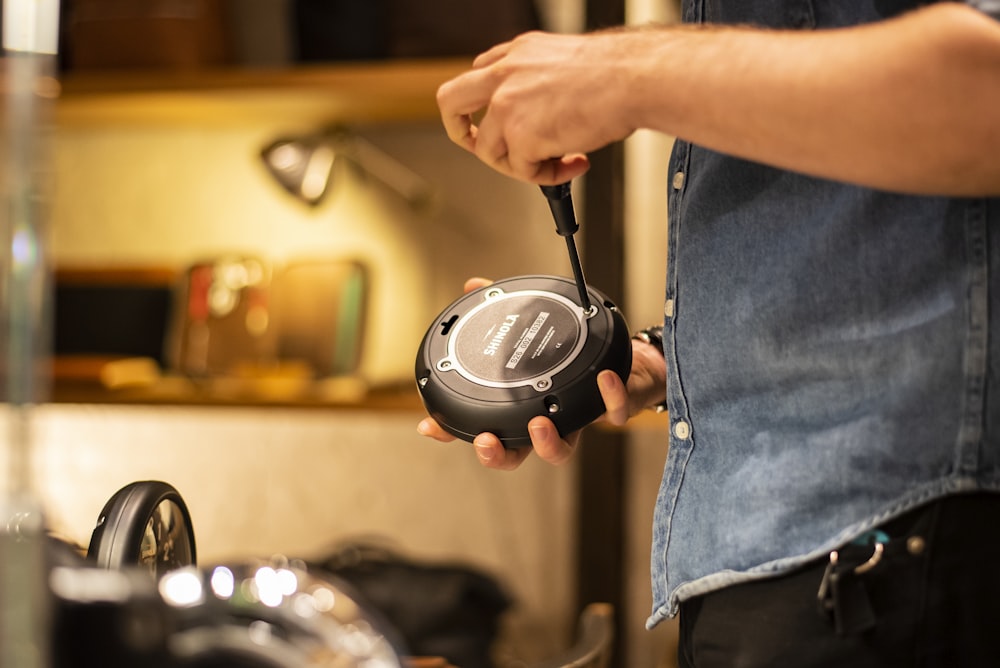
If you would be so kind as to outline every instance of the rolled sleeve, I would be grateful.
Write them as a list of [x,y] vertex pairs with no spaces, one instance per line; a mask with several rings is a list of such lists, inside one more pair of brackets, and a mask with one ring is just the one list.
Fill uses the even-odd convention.
[[966,4],[1000,21],[1000,0],[965,0]]

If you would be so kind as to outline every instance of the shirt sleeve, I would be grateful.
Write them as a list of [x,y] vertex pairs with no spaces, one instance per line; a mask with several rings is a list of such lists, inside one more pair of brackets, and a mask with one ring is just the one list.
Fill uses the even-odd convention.
[[965,0],[966,4],[981,11],[986,14],[996,19],[1000,20],[1000,0]]

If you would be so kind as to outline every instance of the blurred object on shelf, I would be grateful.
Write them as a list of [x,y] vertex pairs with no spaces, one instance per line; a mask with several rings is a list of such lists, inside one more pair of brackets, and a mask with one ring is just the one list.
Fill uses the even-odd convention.
[[197,263],[188,268],[178,288],[168,333],[167,356],[170,368],[195,378],[229,374],[236,365],[250,363],[264,366],[275,361],[275,337],[270,315],[271,266],[255,257],[230,256]]
[[169,345],[171,369],[193,377],[270,378],[279,377],[292,381],[303,374],[296,373],[305,367],[311,377],[324,378],[358,374],[368,296],[368,278],[365,266],[357,260],[339,258],[292,261],[277,270],[254,258],[222,258],[190,266],[176,302]]
[[308,364],[300,361],[275,361],[263,364],[237,362],[227,374],[207,379],[200,379],[198,384],[202,391],[210,393],[217,398],[238,401],[242,399],[271,400],[292,400],[308,395],[312,390],[314,382],[314,371]]
[[64,62],[69,69],[77,70],[158,68],[163,69],[192,69],[223,65],[232,61],[225,0],[77,0],[66,2],[65,33],[67,52]]
[[150,387],[161,380],[161,368],[154,359],[147,357],[121,357],[97,355],[60,355],[52,359],[52,377],[57,382],[92,383],[97,382],[103,388],[110,390]]
[[[294,43],[292,25],[292,0],[228,0],[227,8],[233,59],[239,65],[253,67],[272,67],[285,66],[292,62],[297,49]],[[357,3],[362,7],[366,3]]]
[[521,33],[542,28],[534,0],[506,0],[502,2],[476,3],[460,0],[387,0],[390,8],[388,31],[388,56],[395,58],[458,56],[463,55],[474,56]]
[[387,0],[369,0],[362,2],[355,0],[293,0],[293,18],[297,58],[302,61],[373,60],[387,57],[388,53],[386,28],[388,5]]
[[145,69],[193,69],[230,65],[253,66],[281,66],[291,62],[371,61],[394,58],[430,58],[474,55],[526,31],[543,28],[535,0],[517,0],[483,5],[462,0],[367,0],[179,0],[62,0],[64,18],[62,31],[63,67],[70,70]]
[[366,60],[385,58],[439,57],[444,56],[473,56],[522,32],[541,28],[535,0],[511,0],[484,4],[459,0],[369,0],[363,3],[352,0],[294,0],[294,21],[299,60],[306,61]]
[[100,370],[98,376],[102,386],[112,390],[133,387],[147,387],[159,381],[161,374],[159,365],[149,357],[131,357],[116,360],[112,360],[103,365]]
[[152,359],[161,367],[165,365],[164,338],[171,309],[172,293],[178,274],[172,267],[156,266],[63,267],[56,268],[54,295],[54,336],[53,351],[56,356],[142,357]]
[[327,403],[358,403],[369,392],[362,371],[371,283],[366,263],[343,257],[295,259],[277,267],[255,257],[227,255],[193,264],[182,270],[157,267],[61,268],[56,273],[56,353],[51,362],[51,379],[78,392],[90,388],[129,394],[135,400],[181,401],[202,399],[225,401],[317,401]]
[[340,377],[358,373],[363,349],[369,280],[365,266],[359,262],[351,260],[332,259],[328,260],[297,260],[285,265],[277,274],[273,285],[275,327],[277,332],[277,357],[286,361],[305,361],[319,377]]

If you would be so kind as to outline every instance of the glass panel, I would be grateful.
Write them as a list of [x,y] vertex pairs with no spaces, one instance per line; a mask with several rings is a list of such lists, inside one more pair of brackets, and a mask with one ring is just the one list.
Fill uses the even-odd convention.
[[31,485],[31,407],[45,397],[44,379],[50,327],[47,270],[45,258],[45,207],[47,200],[48,153],[47,144],[51,106],[59,91],[55,75],[55,58],[58,35],[59,0],[4,0],[2,18],[3,56],[0,62],[0,233],[0,398],[3,477],[0,501],[0,665],[39,668],[49,665],[43,515]]

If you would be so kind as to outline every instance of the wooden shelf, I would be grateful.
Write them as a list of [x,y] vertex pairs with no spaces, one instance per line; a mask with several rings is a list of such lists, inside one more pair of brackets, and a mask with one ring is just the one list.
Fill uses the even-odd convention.
[[[168,405],[245,407],[308,408],[340,409],[362,411],[425,412],[415,384],[403,382],[390,386],[368,388],[359,379],[343,378],[313,380],[291,375],[254,378],[232,378],[194,379],[174,374],[159,374],[149,359],[147,366],[151,369],[142,373],[107,374],[108,368],[123,362],[133,368],[142,358],[123,359],[95,356],[70,356],[54,358],[50,402],[59,403]],[[594,426],[605,432],[651,430],[669,431],[669,415],[644,411],[631,419],[626,427],[615,427],[602,421]],[[115,376],[132,381],[119,386],[112,380]]]
[[231,124],[293,119],[300,123],[361,124],[435,121],[439,118],[435,97],[437,86],[469,67],[468,59],[416,60],[298,66],[285,69],[249,69],[71,72],[61,78],[62,93],[56,105],[55,121],[62,126],[113,126],[166,123]]
[[[121,129],[132,127],[171,126],[223,127],[267,123],[290,123],[317,129],[334,124],[363,125],[407,123],[440,123],[435,96],[438,85],[468,68],[469,58],[402,60],[300,65],[284,68],[234,68],[183,70],[133,70],[71,71],[60,78],[61,92],[55,106],[54,120],[59,128],[96,128]],[[384,410],[422,410],[415,387],[367,389],[348,382],[304,381],[292,378],[198,381],[145,371],[154,378],[110,388],[100,381],[98,372],[109,360],[85,360],[69,367],[64,363],[53,379],[51,397],[53,402],[182,405],[308,406]]]
[[[51,385],[49,401],[53,403],[123,404],[194,406],[328,408],[371,411],[423,411],[422,405],[415,384],[403,383],[393,386],[370,388],[357,379],[345,378],[315,380],[300,378],[228,378],[194,379],[172,374],[150,375],[141,382],[111,386],[95,376],[95,366],[100,360],[75,360],[70,366],[64,360],[57,365],[58,371]],[[106,380],[106,374],[99,374]]]

